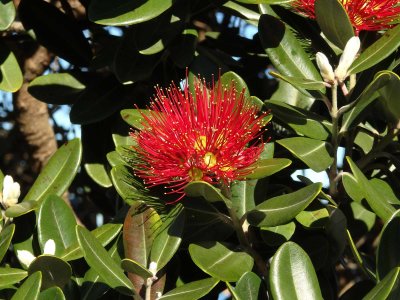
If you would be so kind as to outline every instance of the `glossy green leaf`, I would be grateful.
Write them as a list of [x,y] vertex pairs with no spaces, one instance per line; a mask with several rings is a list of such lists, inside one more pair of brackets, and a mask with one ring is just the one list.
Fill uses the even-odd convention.
[[363,297],[363,300],[369,300],[388,299],[392,299],[394,300],[400,298],[400,286],[399,282],[400,276],[399,277],[400,268],[396,267],[391,270],[373,289],[368,292],[368,294]]
[[75,139],[66,143],[56,151],[43,169],[24,199],[24,201],[28,200],[43,201],[49,194],[54,194],[61,196],[70,185],[78,170],[80,164],[82,152],[82,147],[79,139]]
[[247,212],[251,210],[255,207],[255,203],[254,194],[257,182],[257,180],[247,180],[245,181],[234,181],[231,185],[231,192],[232,196],[231,197],[232,205],[239,219]]
[[15,230],[15,224],[12,224],[12,223],[7,226],[3,227],[0,232],[0,264],[9,247]]
[[282,225],[275,226],[269,227],[263,227],[259,228],[261,229],[260,233],[263,240],[267,245],[274,247],[282,245],[283,243],[288,241],[292,237],[294,233],[296,228],[296,224],[293,222],[289,222],[289,223]]
[[269,281],[270,280],[271,293],[274,300],[287,299],[309,300],[314,299],[323,300],[322,295],[319,287],[319,283],[314,268],[310,259],[306,252],[298,245],[292,242],[287,242],[280,247],[273,257],[271,264]]
[[397,210],[391,217],[387,222],[383,228],[381,232],[380,241],[378,247],[376,256],[377,262],[377,273],[378,279],[382,279],[394,268],[400,266],[400,258],[398,254],[400,250],[400,243],[396,242],[400,234],[400,210]]
[[133,295],[133,288],[132,284],[125,275],[121,267],[116,263],[102,246],[98,240],[86,229],[77,225],[76,229],[78,240],[83,251],[85,260],[89,265],[91,267],[97,271],[109,286],[116,289],[120,292],[127,295]]
[[229,86],[233,83],[236,89],[237,93],[242,93],[240,92],[244,91],[244,95],[247,100],[250,96],[249,90],[245,81],[239,75],[234,72],[230,71],[228,71],[221,76],[220,80],[222,84],[222,85]]
[[347,244],[346,240],[347,234],[347,219],[343,212],[339,208],[327,207],[330,212],[330,216],[325,225],[325,234],[327,235],[329,242],[329,250],[328,248],[329,253],[328,258],[332,264],[336,262],[341,256]]
[[38,238],[42,251],[43,251],[45,245],[48,240],[53,240],[55,244],[55,255],[59,256],[69,247],[75,243],[77,243],[77,239],[75,230],[76,222],[75,216],[71,207],[67,205],[63,199],[55,195],[49,195],[43,202],[38,212],[38,218],[37,222],[38,230]]
[[358,131],[356,134],[354,141],[355,145],[359,146],[365,154],[366,154],[371,151],[374,145],[374,138],[375,138],[373,133],[369,131]]
[[128,2],[121,0],[112,2],[99,0],[91,1],[89,8],[89,19],[94,22],[103,25],[115,25],[113,26],[130,25],[145,22],[158,16],[168,9],[172,6],[172,0],[150,0],[143,2]]
[[363,207],[360,203],[356,202],[351,202],[350,204],[354,219],[363,223],[369,232],[372,229],[375,223],[376,219],[376,215],[372,212]]
[[[144,267],[148,267],[150,263],[149,258],[152,245],[157,231],[162,225],[161,219],[157,212],[152,208],[147,207],[139,203],[134,203],[131,207],[126,216],[123,228],[123,240],[125,257],[134,261]],[[140,291],[145,283],[145,281],[141,276],[130,273],[129,278],[132,282],[136,291]]]
[[296,220],[302,225],[307,228],[322,228],[325,224],[327,220],[329,217],[329,213],[327,209],[325,208],[321,208],[323,209],[319,209],[310,211],[302,211],[296,216]]
[[351,104],[353,106],[349,111],[344,114],[343,119],[342,125],[339,132],[345,132],[356,125],[360,115],[367,107],[369,105],[376,99],[379,94],[375,93],[392,81],[396,79],[395,74],[389,71],[382,71],[377,73],[374,77],[373,81],[367,86],[356,100]]
[[310,109],[314,102],[316,100],[310,96],[305,96],[303,92],[305,91],[301,92],[290,84],[284,81],[279,81],[277,90],[273,93],[270,99],[271,100],[277,101],[289,104],[298,107],[305,109]]
[[217,201],[229,202],[229,200],[223,195],[222,195],[221,191],[212,185],[206,182],[202,181],[193,181],[189,183],[188,183],[185,188],[185,192],[188,196],[193,197],[202,197],[208,201],[211,202],[219,202]]
[[304,137],[295,137],[291,138],[287,138],[276,141],[278,143],[290,151],[293,155],[297,157],[305,163],[309,167],[313,170],[317,172],[323,171],[329,167],[333,163],[333,158],[330,153],[331,148],[330,144],[324,141],[316,140]]
[[155,113],[150,110],[140,109],[122,109],[120,113],[123,120],[131,126],[139,130],[143,129],[144,127],[143,122],[145,122],[145,120],[144,116],[149,116]]
[[317,196],[320,192],[322,187],[322,183],[314,183],[295,192],[271,198],[256,206],[256,208],[248,213],[247,218],[248,221],[251,225],[259,227],[267,227],[276,226],[288,223],[309,205]]
[[238,281],[235,288],[235,291],[238,296],[240,300],[255,300],[259,299],[259,295],[260,289],[262,282],[261,278],[256,275],[256,274],[252,272],[248,272],[244,274],[243,275]]
[[129,259],[123,259],[121,262],[121,266],[125,271],[138,275],[144,279],[146,279],[150,277],[153,277],[153,273],[151,272],[146,268],[137,262],[133,260]]
[[2,0],[4,1],[0,1],[0,31],[4,31],[5,30],[11,25],[15,18],[16,14],[16,10],[14,4],[12,0]]
[[260,159],[253,165],[250,167],[252,168],[254,167],[250,174],[246,175],[246,179],[259,179],[264,178],[268,176],[270,176],[280,171],[290,165],[292,162],[291,160],[284,158],[274,158],[270,159]]
[[[271,15],[263,14],[260,18],[258,27],[261,43],[271,61],[275,67],[282,75],[287,76],[303,78],[316,81],[322,81],[321,76],[311,61],[298,40],[292,32],[283,22]],[[274,14],[271,8],[267,6],[263,6],[264,13]],[[270,29],[274,27],[274,31]]]
[[400,25],[388,30],[383,36],[370,46],[361,53],[359,57],[355,60],[348,70],[349,74],[355,74],[365,70],[369,68],[378,63],[387,57],[392,53],[397,50],[400,45]]
[[268,100],[265,104],[268,109],[271,109],[274,119],[278,119],[284,126],[288,126],[295,131],[300,135],[304,135],[311,138],[321,140],[326,140],[330,135],[332,124],[330,123],[319,115],[313,113],[308,110],[297,107],[293,105],[290,105],[281,101],[272,100]]
[[276,78],[283,80],[290,84],[301,91],[303,90],[301,89],[310,90],[318,90],[323,91],[325,90],[325,86],[323,81],[310,80],[310,79],[298,77],[287,76],[274,72],[270,72],[270,74]]
[[160,297],[159,300],[196,300],[201,298],[208,294],[214,287],[218,284],[219,280],[215,278],[207,278],[200,280],[191,282],[178,287],[168,292]]
[[178,249],[182,239],[185,218],[182,205],[178,205],[173,208],[163,220],[163,224],[160,228],[155,237],[151,248],[150,257],[150,262],[154,262],[157,263],[157,271],[161,270],[172,258]]
[[84,165],[84,167],[89,176],[99,185],[106,188],[113,186],[110,178],[106,170],[104,165],[99,163],[88,163]]
[[64,294],[62,290],[59,287],[55,286],[56,287],[52,287],[45,290],[40,293],[39,296],[38,300],[64,300],[66,299]]
[[315,0],[315,11],[316,19],[324,35],[334,44],[340,48],[343,49],[350,38],[354,36],[354,31],[352,25],[345,9],[341,1],[335,0]]
[[69,281],[72,274],[72,270],[70,265],[66,262],[59,258],[51,255],[39,255],[29,266],[28,273],[33,274],[38,271],[40,271],[42,275],[42,288],[45,289],[53,286],[57,286],[63,288]]
[[116,134],[112,134],[112,137],[115,147],[122,146],[131,146],[136,144],[135,140],[129,135],[125,136],[120,135]]
[[52,104],[70,104],[75,102],[79,94],[85,87],[82,83],[77,80],[72,74],[68,73],[55,73],[37,77],[29,83],[28,90],[31,95],[40,100],[47,103]]
[[108,153],[107,153],[106,157],[109,164],[113,167],[120,165],[125,165],[126,163],[126,162],[117,151],[112,151]]
[[[120,232],[122,228],[122,224],[116,224],[108,223],[110,224],[105,224],[91,231],[91,234],[100,242],[103,247],[109,244]],[[61,254],[60,258],[66,261],[80,259],[83,255],[82,250],[77,240],[75,243],[70,246]]]
[[15,268],[1,267],[0,268],[0,288],[3,287],[11,285],[17,283],[21,281],[26,277],[28,276],[28,272],[24,270]]
[[386,113],[392,122],[396,122],[400,117],[400,106],[398,102],[398,96],[400,89],[400,77],[396,74],[391,72],[391,79],[388,84],[383,87],[378,91],[383,101]]
[[394,192],[392,187],[385,181],[381,179],[377,178],[372,178],[369,182],[372,187],[379,193],[384,201],[388,203],[396,205],[400,205],[400,200],[399,200]]
[[28,200],[23,202],[22,202],[12,206],[7,209],[5,213],[6,216],[9,217],[15,218],[26,214],[38,208],[39,207],[39,203],[37,201],[31,200],[33,201]]
[[381,218],[386,221],[392,216],[395,211],[394,207],[381,199],[381,195],[370,185],[368,180],[362,172],[352,160],[350,157],[346,157],[349,165],[353,173],[354,178],[361,188],[364,196],[372,210]]
[[39,294],[41,286],[42,278],[42,274],[41,272],[37,272],[35,273],[30,275],[25,281],[18,289],[11,299],[12,300],[21,300],[30,299],[34,300],[38,299]]
[[188,197],[184,203],[185,209],[185,222],[183,242],[186,244],[196,242],[212,240],[224,240],[228,237],[231,236],[234,230],[231,221],[228,216],[220,212],[211,204],[200,198],[195,201]]
[[253,258],[248,254],[244,252],[235,252],[230,250],[219,242],[205,242],[200,244],[191,244],[189,247],[189,252],[192,259],[195,264],[206,273],[215,278],[225,281],[237,281],[245,273],[251,271],[254,263]]
[[23,80],[23,76],[17,60],[12,51],[8,48],[4,42],[0,41],[0,90],[7,92],[15,92],[22,86]]
[[361,187],[358,183],[354,176],[350,173],[344,172],[342,178],[343,185],[345,189],[346,192],[353,201],[360,202],[364,197],[364,193]]

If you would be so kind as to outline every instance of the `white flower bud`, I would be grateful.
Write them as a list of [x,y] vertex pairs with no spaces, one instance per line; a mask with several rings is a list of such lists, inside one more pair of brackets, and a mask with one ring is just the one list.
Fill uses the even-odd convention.
[[316,55],[316,61],[322,77],[326,82],[332,82],[335,80],[335,76],[331,64],[330,64],[328,59],[324,53],[320,52],[319,51]]
[[344,50],[340,58],[339,64],[335,71],[336,78],[337,78],[339,82],[343,82],[346,78],[348,75],[348,70],[349,68],[356,58],[356,56],[360,48],[360,41],[359,37],[354,37],[350,38],[346,45]]
[[21,264],[27,266],[25,267],[29,267],[29,266],[36,257],[30,252],[26,250],[17,250],[17,256]]
[[7,208],[16,204],[20,195],[20,187],[19,183],[15,182],[11,176],[8,175],[4,177],[3,184],[3,188],[2,199],[0,199],[4,207]]
[[47,254],[54,255],[55,253],[56,246],[54,240],[52,239],[48,239],[50,240],[47,240],[44,246],[43,252],[45,253],[43,254]]
[[153,275],[154,276],[156,275],[157,271],[157,263],[155,262],[150,262],[149,266],[149,270]]

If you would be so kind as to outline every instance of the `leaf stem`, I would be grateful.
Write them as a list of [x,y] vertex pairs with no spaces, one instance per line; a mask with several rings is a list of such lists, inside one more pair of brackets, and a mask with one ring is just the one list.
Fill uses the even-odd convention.
[[151,300],[151,288],[153,283],[153,279],[154,278],[150,277],[148,279],[147,277],[146,284],[146,289],[145,296],[145,300]]
[[330,185],[329,190],[331,197],[334,198],[337,193],[337,183],[335,179],[337,176],[337,153],[339,142],[339,127],[338,123],[339,119],[337,97],[338,83],[335,81],[332,85],[332,104],[331,108],[330,113],[332,120],[332,131],[331,142],[333,149],[333,161],[330,167],[328,176]]

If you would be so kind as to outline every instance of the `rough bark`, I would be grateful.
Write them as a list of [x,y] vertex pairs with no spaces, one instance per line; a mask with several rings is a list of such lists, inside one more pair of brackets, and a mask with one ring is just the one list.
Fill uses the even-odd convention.
[[45,71],[49,65],[51,60],[51,54],[43,47],[39,46],[29,57],[22,57],[21,65],[24,75],[24,82],[20,90],[14,94],[14,108],[17,114],[16,120],[19,128],[27,143],[30,154],[32,171],[38,174],[53,153],[57,150],[57,146],[54,132],[49,120],[48,108],[46,103],[41,102],[28,93],[27,89],[30,82]]

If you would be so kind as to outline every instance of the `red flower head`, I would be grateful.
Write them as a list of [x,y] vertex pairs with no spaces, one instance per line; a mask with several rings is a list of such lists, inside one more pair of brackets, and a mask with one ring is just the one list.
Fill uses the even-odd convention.
[[[357,33],[362,30],[376,31],[389,28],[395,23],[399,21],[400,13],[400,6],[398,0],[340,0],[346,11],[353,26]],[[314,6],[315,0],[294,0],[291,5],[302,14],[313,19],[315,18],[315,13]]]
[[142,178],[147,186],[164,185],[170,189],[169,193],[177,193],[182,194],[177,201],[184,196],[184,189],[187,183],[200,180],[213,184],[229,184],[232,180],[242,179],[253,171],[252,166],[258,159],[263,149],[263,144],[256,140],[262,133],[264,113],[260,113],[258,108],[245,99],[243,92],[238,94],[233,83],[228,87],[223,87],[220,82],[216,87],[212,82],[212,90],[207,89],[205,83],[195,79],[194,88],[194,96],[189,90],[186,83],[183,91],[173,84],[166,90],[156,88],[156,96],[150,105],[151,111],[147,114],[142,114],[144,129],[131,133],[137,144],[134,149],[137,155],[137,160],[134,166],[136,175]]

